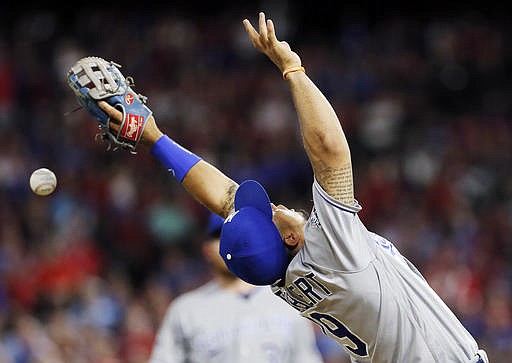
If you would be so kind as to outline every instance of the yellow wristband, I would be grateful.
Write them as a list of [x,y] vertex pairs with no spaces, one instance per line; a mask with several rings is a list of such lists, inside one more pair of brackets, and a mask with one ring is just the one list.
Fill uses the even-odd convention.
[[291,67],[284,70],[282,74],[283,79],[285,80],[287,79],[287,75],[292,72],[300,71],[306,74],[305,69],[303,66],[293,66],[295,67]]

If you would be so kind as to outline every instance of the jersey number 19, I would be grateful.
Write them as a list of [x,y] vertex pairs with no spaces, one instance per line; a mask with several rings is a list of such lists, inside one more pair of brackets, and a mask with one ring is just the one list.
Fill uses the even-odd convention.
[[368,349],[367,344],[354,334],[338,320],[331,315],[314,312],[308,316],[311,320],[319,325],[324,333],[325,334],[330,336],[337,340],[346,349],[356,355],[362,357],[368,356]]

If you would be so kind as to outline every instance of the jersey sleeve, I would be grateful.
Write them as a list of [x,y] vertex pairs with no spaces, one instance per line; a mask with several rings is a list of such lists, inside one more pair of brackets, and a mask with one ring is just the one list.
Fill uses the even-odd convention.
[[315,180],[313,184],[313,199],[314,207],[308,225],[306,237],[307,246],[318,265],[342,272],[355,272],[366,268],[375,257],[373,252],[369,245],[369,233],[359,218],[357,213],[363,208],[356,202],[352,205],[346,205],[332,198]]
[[179,319],[178,307],[171,305],[168,309],[157,333],[156,337],[148,363],[184,363],[186,354],[185,347],[185,340],[181,323]]

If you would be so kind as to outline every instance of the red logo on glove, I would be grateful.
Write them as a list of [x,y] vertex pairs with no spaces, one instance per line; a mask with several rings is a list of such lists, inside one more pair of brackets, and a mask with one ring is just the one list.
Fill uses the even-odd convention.
[[144,117],[139,115],[127,114],[122,128],[119,133],[119,136],[129,140],[134,141],[134,142],[138,140],[141,133],[144,122]]
[[125,96],[125,102],[127,105],[131,105],[133,103],[134,99],[134,95],[130,93],[127,93]]

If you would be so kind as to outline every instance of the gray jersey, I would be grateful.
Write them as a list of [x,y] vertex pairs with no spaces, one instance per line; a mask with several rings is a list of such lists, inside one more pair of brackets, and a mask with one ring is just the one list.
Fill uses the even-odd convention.
[[393,244],[384,238],[367,230],[358,217],[359,205],[347,206],[333,199],[315,181],[313,185],[313,209],[305,230],[305,246],[293,259],[289,265],[284,283],[272,287],[275,294],[281,297],[305,316],[320,325],[323,331],[341,344],[351,356],[352,362],[395,363],[435,363],[469,362],[478,350],[476,342],[451,311],[432,289],[414,266],[400,254]]
[[269,287],[255,287],[250,294],[245,296],[219,287],[214,281],[175,299],[168,309],[163,322],[160,327],[150,360],[150,363],[285,363],[322,363],[322,358],[317,348],[314,332],[311,322],[302,317],[285,303],[273,295]]

